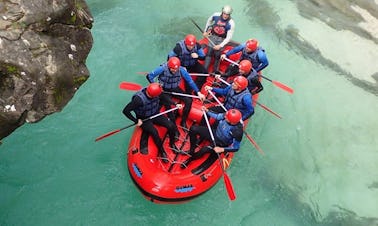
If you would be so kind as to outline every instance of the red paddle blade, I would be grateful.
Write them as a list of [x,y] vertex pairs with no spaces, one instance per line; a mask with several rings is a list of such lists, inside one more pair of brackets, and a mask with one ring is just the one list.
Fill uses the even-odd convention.
[[236,195],[234,190],[233,187],[233,186],[229,177],[226,173],[226,172],[223,173],[224,177],[223,176],[224,180],[224,183],[230,200],[232,201],[236,199]]
[[293,94],[294,90],[291,88],[277,81],[274,81],[273,79],[272,83],[278,87],[290,93],[291,94]]
[[128,90],[133,91],[138,91],[143,88],[141,85],[135,83],[127,82],[121,82],[119,86],[120,89]]
[[105,134],[95,139],[95,143],[96,142],[105,138],[121,131],[122,130],[118,129],[113,131],[112,131]]

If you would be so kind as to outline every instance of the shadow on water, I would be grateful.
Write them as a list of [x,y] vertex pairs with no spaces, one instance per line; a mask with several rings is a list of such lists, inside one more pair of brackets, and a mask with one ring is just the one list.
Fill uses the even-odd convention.
[[[263,29],[275,34],[279,40],[283,42],[292,50],[305,58],[309,58],[322,65],[327,67],[336,72],[340,75],[346,78],[355,85],[377,96],[378,96],[378,72],[371,76],[377,81],[373,83],[360,79],[342,68],[337,64],[323,56],[319,50],[301,37],[297,28],[293,26],[288,27],[283,30],[277,25],[281,19],[276,11],[265,1],[261,0],[255,1],[248,1],[249,8],[247,10],[246,15],[254,15],[249,19],[252,21],[256,21]],[[297,4],[302,16],[306,18],[319,18],[333,28],[337,30],[348,29],[360,36],[378,43],[378,40],[364,30],[357,26],[358,22],[362,20],[361,16],[350,8],[342,7],[340,1],[312,0],[310,6],[306,0],[306,2],[294,0]],[[370,7],[370,12],[378,17],[378,8],[373,1],[364,0],[358,5],[365,5]],[[319,8],[319,10],[314,10],[314,8]],[[331,18],[339,18],[336,20]]]
[[[282,184],[277,184],[276,182],[269,180],[260,180],[261,186],[263,186],[265,191],[270,191],[272,199],[271,201],[277,206],[281,206],[280,211],[287,216],[290,216],[294,222],[298,225],[330,226],[378,226],[378,218],[372,218],[360,217],[355,213],[339,206],[334,206],[338,211],[330,211],[327,216],[323,216],[320,212],[319,207],[316,200],[311,200],[311,205],[300,200],[302,198],[297,194],[301,194],[301,187],[290,188]],[[273,176],[267,175],[267,171],[262,171],[258,173],[262,178],[273,178]]]
[[[316,0],[306,1],[294,0],[299,10],[300,15],[308,19],[315,18],[320,20],[327,24],[331,27],[337,30],[349,30],[358,35],[362,37],[373,41],[378,45],[378,39],[373,36],[356,24],[364,21],[360,14],[355,11],[350,7],[353,5],[357,5],[354,0],[347,0],[348,3],[346,5],[346,0]],[[359,0],[357,4],[367,10],[372,16],[378,17],[378,8],[375,2],[370,0]]]
[[[337,64],[325,58],[318,49],[302,38],[299,34],[299,30],[295,26],[290,26],[285,29],[281,29],[278,25],[280,21],[280,16],[266,1],[260,0],[246,0],[248,7],[245,13],[247,15],[251,15],[249,20],[253,23],[257,23],[267,32],[275,34],[279,42],[283,42],[290,49],[305,58],[310,59],[320,64],[329,68],[344,77],[355,85],[373,94],[378,96],[378,72],[371,76],[376,80],[376,83],[371,83],[364,80],[358,79],[349,72],[346,71]],[[275,203],[279,206],[289,206],[282,210],[290,217],[293,213],[293,209],[298,210],[296,221],[302,221],[297,225],[316,225],[321,226],[348,225],[346,226],[378,225],[378,218],[366,218],[357,216],[357,214],[349,210],[335,206],[336,211],[329,212],[327,216],[322,216],[319,210],[316,200],[312,200],[311,204],[302,202],[298,195],[301,192],[296,192],[295,189],[301,190],[301,188],[292,189],[282,184],[277,185],[277,181],[266,181],[263,185],[266,189],[271,191]],[[340,15],[333,16],[339,19],[338,21],[332,20],[326,22],[332,27],[338,30],[347,28],[362,37],[372,40],[377,43],[377,40],[365,31],[357,26],[352,26],[362,20],[359,14],[350,12],[346,13],[342,12],[334,12],[336,5],[341,1],[337,1],[327,4],[321,0],[311,0],[312,7],[325,7],[330,14],[332,12]],[[306,4],[301,1],[293,0],[298,6],[303,16],[308,18],[314,17],[318,18],[320,10],[309,9],[309,5],[308,0]],[[369,5],[375,3],[370,1],[361,1],[360,5]],[[378,15],[376,10],[371,9],[370,13],[373,15]],[[324,22],[330,15],[323,15],[322,18]],[[267,178],[274,178],[267,175],[260,177]],[[375,183],[370,186],[375,188]],[[263,172],[258,173],[263,175]]]

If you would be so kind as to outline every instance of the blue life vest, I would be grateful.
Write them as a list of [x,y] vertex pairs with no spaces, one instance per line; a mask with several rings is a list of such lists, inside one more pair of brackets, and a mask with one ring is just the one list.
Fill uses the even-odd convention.
[[214,23],[212,26],[212,33],[220,37],[225,38],[226,38],[227,34],[227,32],[230,28],[229,22],[230,18],[227,21],[223,20],[221,16],[215,16],[213,17]]
[[184,40],[182,40],[177,43],[180,45],[182,52],[181,50],[181,55],[178,56],[181,62],[181,65],[185,67],[192,66],[196,64],[197,60],[191,56],[192,53],[196,53],[198,52],[197,45],[196,43],[194,47],[190,52],[187,48],[184,42]]
[[233,125],[230,124],[224,119],[220,121],[215,132],[216,136],[218,141],[220,141],[222,146],[227,146],[233,143],[233,138],[232,133],[231,131],[239,124]]
[[250,91],[256,88],[255,81],[256,80],[258,80],[258,74],[257,72],[253,67],[250,73],[249,73],[247,77],[248,83],[248,87],[247,87],[249,91]]
[[147,118],[158,113],[159,109],[159,97],[152,98],[148,98],[146,94],[146,88],[143,88],[142,90],[135,93],[133,97],[134,99],[134,96],[137,96],[142,100],[143,104],[143,105],[134,110],[137,117],[138,118]]
[[248,109],[245,108],[247,107],[243,104],[243,100],[244,96],[249,95],[251,98],[251,94],[248,89],[245,89],[239,93],[236,93],[234,89],[231,88],[227,94],[225,99],[225,103],[224,105],[226,109],[230,109],[234,108],[239,110],[242,114],[243,115],[245,115]]
[[240,62],[241,61],[245,59],[250,61],[251,62],[254,69],[257,69],[260,64],[260,62],[258,58],[258,51],[262,50],[261,51],[265,52],[265,50],[263,48],[259,47],[257,47],[257,49],[251,53],[247,53],[244,47],[243,51],[242,49],[242,54],[240,58]]
[[172,74],[167,65],[167,63],[165,63],[162,65],[163,69],[163,73],[159,75],[158,79],[164,90],[168,90],[173,89],[179,86],[181,79],[181,75],[180,70],[177,70],[175,74]]

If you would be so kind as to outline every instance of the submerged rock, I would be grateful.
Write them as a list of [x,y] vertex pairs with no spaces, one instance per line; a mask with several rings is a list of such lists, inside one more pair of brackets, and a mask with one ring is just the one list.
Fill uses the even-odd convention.
[[90,75],[85,62],[93,43],[92,36],[90,30],[94,21],[85,0],[55,0],[51,1],[39,0],[6,0],[0,2],[0,59],[0,139],[8,135],[18,127],[27,122],[36,122],[42,119],[47,115],[61,110],[73,96],[76,91],[87,79]]

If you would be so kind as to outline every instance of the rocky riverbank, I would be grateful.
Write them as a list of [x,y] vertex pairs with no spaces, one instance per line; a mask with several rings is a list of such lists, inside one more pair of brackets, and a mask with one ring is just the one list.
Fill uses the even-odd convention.
[[0,114],[0,139],[7,136],[17,128],[27,122],[36,122],[42,119],[47,115],[61,110],[69,101],[77,90],[87,79],[90,75],[85,62],[93,43],[92,36],[90,30],[94,21],[85,0],[61,0],[57,1],[33,0],[5,0],[0,2]]

